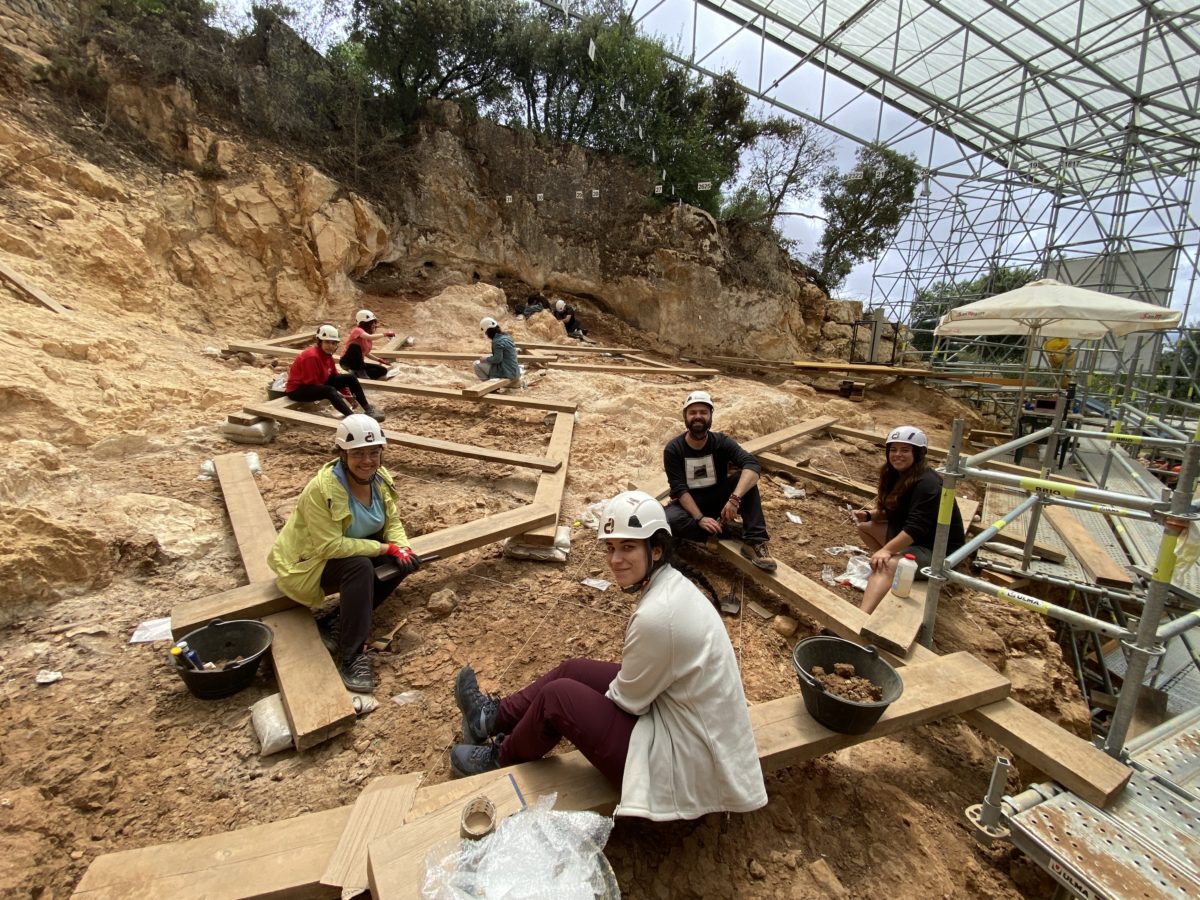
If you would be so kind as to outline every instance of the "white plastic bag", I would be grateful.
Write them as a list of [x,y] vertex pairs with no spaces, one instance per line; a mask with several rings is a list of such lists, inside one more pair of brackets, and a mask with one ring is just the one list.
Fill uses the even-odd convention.
[[842,584],[848,584],[864,592],[871,572],[869,557],[856,555],[850,557],[847,561],[847,568],[839,580]]
[[291,747],[293,742],[280,694],[275,693],[258,701],[251,706],[251,719],[253,728],[260,742],[260,756],[268,756]]

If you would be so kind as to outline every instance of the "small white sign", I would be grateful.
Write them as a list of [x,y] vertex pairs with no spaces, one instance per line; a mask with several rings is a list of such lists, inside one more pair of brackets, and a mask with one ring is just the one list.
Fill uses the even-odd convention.
[[584,199],[584,192],[581,190],[577,190],[575,193],[575,197],[578,201]]
[[619,101],[619,107],[623,112],[625,109],[625,99],[623,93],[619,93],[618,97]]
[[594,199],[598,199],[600,196],[600,189],[591,189],[591,197]]
[[639,123],[638,128],[638,135],[639,139],[643,139],[644,135],[643,134],[643,129],[641,125]]
[[697,189],[700,191],[708,191],[712,189],[712,181],[702,181],[698,182]]
[[597,578],[584,578],[581,583],[585,585],[596,589],[603,592],[607,590],[611,585],[611,583],[605,580]]
[[652,148],[651,150],[651,154],[652,162],[656,162],[657,160],[656,150]]
[[663,185],[659,184],[654,186],[654,194],[663,194]]
[[589,38],[588,51],[588,55],[590,60],[594,62],[596,53],[596,46],[593,39]]
[[536,194],[536,201],[541,203],[544,199],[544,194],[540,192]]
[[505,200],[506,204],[510,204],[513,202],[513,198],[511,194],[506,194],[505,196]]

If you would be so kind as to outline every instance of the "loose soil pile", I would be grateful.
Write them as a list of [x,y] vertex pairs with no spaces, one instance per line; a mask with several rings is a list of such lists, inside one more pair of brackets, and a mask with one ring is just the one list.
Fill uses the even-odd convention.
[[853,665],[845,663],[835,663],[833,673],[827,673],[821,666],[813,666],[809,672],[824,686],[826,691],[843,699],[860,703],[870,703],[882,701],[883,689],[866,677],[858,676]]

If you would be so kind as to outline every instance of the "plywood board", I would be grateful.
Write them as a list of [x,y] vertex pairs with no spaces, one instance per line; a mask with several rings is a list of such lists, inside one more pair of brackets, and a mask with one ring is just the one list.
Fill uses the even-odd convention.
[[[480,447],[414,435],[385,428],[384,433],[388,443],[425,451],[475,459],[482,461],[552,472],[561,464],[542,457]],[[245,412],[269,418],[331,430],[336,429],[340,420],[326,416],[303,412],[281,406],[272,406],[268,403],[248,404],[243,407]]]
[[1009,681],[967,652],[961,651],[900,670],[904,686],[901,696],[889,706],[877,723],[865,734],[849,735],[833,732],[817,722],[808,714],[801,696],[794,694],[772,701],[750,706],[750,716],[763,768],[766,773],[859,743],[888,735],[1006,698],[1011,690]]
[[581,363],[552,362],[547,364],[547,368],[576,371],[630,375],[657,375],[682,376],[698,378],[720,375],[719,370],[707,368],[663,368],[655,366],[643,366],[613,365]]
[[160,900],[167,897],[203,897],[207,900],[227,900],[338,897],[337,891],[323,890],[319,881],[353,809],[346,806],[275,822],[187,840],[102,855],[92,862],[72,895],[79,900]]
[[374,780],[361,792],[355,803],[348,822],[321,878],[321,884],[342,888],[346,891],[366,891],[369,886],[367,866],[367,849],[370,841],[389,834],[403,824],[410,811],[423,775],[418,773],[385,776]]
[[55,300],[42,290],[6,264],[0,261],[0,276],[27,295],[58,314],[69,314],[70,310]]
[[[421,556],[436,554],[443,559],[556,521],[558,510],[533,505],[503,512],[410,539],[414,552]],[[263,581],[205,597],[183,602],[172,610],[172,634],[178,637],[217,618],[257,618],[290,609],[308,610],[283,595],[273,581]],[[380,577],[387,577],[397,571],[386,564],[378,569]]]
[[[427,854],[435,845],[459,837],[461,816],[465,801],[454,800],[405,824],[386,835],[375,839],[368,846],[369,883],[374,900],[408,900],[419,895],[425,872]],[[511,774],[493,774],[493,779],[474,796],[485,796],[495,807],[497,823],[523,808],[524,800]]]
[[872,613],[860,633],[865,643],[871,643],[900,656],[907,655],[919,632],[925,614],[927,582],[914,582],[908,597],[899,597],[889,590]]
[[1112,559],[1108,551],[1089,534],[1088,530],[1073,514],[1069,508],[1052,504],[1043,505],[1042,514],[1062,539],[1081,567],[1094,584],[1132,590],[1133,580],[1122,566]]
[[[534,500],[535,505],[561,511],[562,498],[564,494],[574,425],[574,415],[556,414],[550,442],[547,451],[547,458],[560,461],[562,465],[556,472],[539,475]],[[538,546],[550,546],[554,544],[558,521],[556,516],[555,521],[526,533],[521,538],[522,542]]]
[[274,522],[264,503],[244,453],[230,453],[214,457],[214,464],[243,565],[251,582],[274,579],[274,574],[267,564],[267,558],[276,537]]
[[502,378],[495,378],[483,382],[477,385],[462,389],[462,393],[464,397],[478,398],[491,393],[512,383],[512,379]]
[[303,751],[353,727],[357,715],[330,655],[323,645],[312,613],[306,608],[297,608],[266,616],[262,621],[273,631],[272,658],[284,708],[296,749]]

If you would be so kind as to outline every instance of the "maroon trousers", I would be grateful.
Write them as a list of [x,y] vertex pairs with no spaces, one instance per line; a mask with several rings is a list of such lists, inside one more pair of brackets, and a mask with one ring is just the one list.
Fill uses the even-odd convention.
[[619,664],[585,659],[567,660],[519,692],[503,699],[499,707],[495,727],[496,733],[508,733],[500,748],[499,760],[501,767],[541,758],[565,736],[617,789],[621,786],[631,733],[638,717],[623,710],[604,695],[620,668]]

